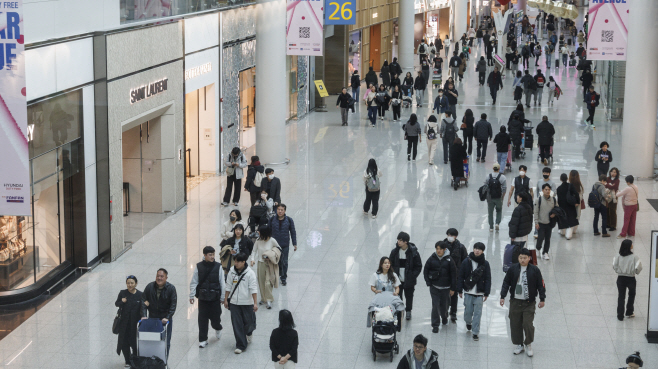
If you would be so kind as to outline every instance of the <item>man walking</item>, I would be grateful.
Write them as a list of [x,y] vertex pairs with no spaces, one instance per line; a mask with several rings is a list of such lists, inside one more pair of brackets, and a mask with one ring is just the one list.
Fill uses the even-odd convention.
[[541,69],[537,69],[537,73],[534,77],[534,79],[536,83],[536,88],[535,99],[534,104],[537,105],[541,106],[541,102],[543,94],[543,89],[546,82],[546,78],[542,73]]
[[[536,94],[537,86],[536,80],[530,75],[529,70],[525,69],[525,74],[520,81],[523,87],[526,100],[526,107],[530,107],[531,96]],[[536,102],[536,96],[535,99]]]
[[406,297],[405,308],[407,321],[412,318],[411,312],[413,307],[413,302],[415,287],[418,276],[422,273],[423,264],[415,244],[410,243],[410,235],[405,232],[399,232],[396,245],[391,252],[389,257],[391,266],[400,279],[399,296],[403,301]]
[[347,126],[348,116],[348,112],[350,108],[351,104],[350,104],[353,100],[351,95],[348,93],[346,88],[343,88],[341,94],[339,94],[337,101],[337,107],[340,108],[342,122],[342,126]]
[[530,251],[523,247],[518,258],[519,262],[512,265],[505,275],[501,290],[500,306],[504,306],[505,302],[505,298],[510,292],[510,302],[509,313],[511,336],[513,344],[517,346],[514,351],[515,356],[525,351],[530,358],[534,355],[531,345],[534,340],[534,335],[535,331],[533,323],[535,314],[535,306],[537,294],[540,299],[538,307],[543,308],[545,304],[546,291],[541,272],[538,267],[530,264]]
[[527,167],[524,165],[519,165],[519,176],[515,177],[510,188],[508,196],[508,201],[507,206],[509,207],[511,204],[511,200],[514,199],[515,207],[518,205],[517,200],[517,195],[522,192],[530,194],[531,197],[533,197],[533,190],[530,178],[526,175],[527,171]]
[[490,89],[490,93],[493,99],[493,104],[495,104],[498,90],[502,90],[503,88],[502,77],[497,66],[494,67],[494,71],[489,74],[487,81],[487,85]]
[[537,230],[538,236],[536,246],[537,253],[541,252],[543,247],[542,259],[549,260],[548,254],[550,247],[550,241],[552,233],[552,230],[555,224],[553,221],[555,214],[550,214],[554,207],[557,207],[557,202],[555,198],[551,196],[552,187],[548,184],[542,184],[542,195],[535,200],[534,211],[535,229]]
[[459,273],[457,284],[457,289],[459,296],[464,298],[464,319],[468,330],[472,332],[472,337],[474,341],[479,341],[479,335],[483,304],[487,299],[490,293],[491,287],[491,271],[490,266],[484,255],[485,246],[482,242],[478,242],[473,245],[473,250],[462,264]]
[[454,50],[452,58],[450,60],[450,74],[454,81],[457,81],[458,76],[459,68],[462,62],[461,58],[458,56],[458,52]]
[[215,330],[218,341],[222,336],[221,313],[221,306],[224,300],[225,285],[224,274],[221,264],[215,261],[215,249],[211,246],[206,246],[203,250],[204,259],[196,265],[190,284],[190,291],[189,302],[193,305],[196,297],[199,301],[198,321],[199,331],[199,348],[205,348],[208,344],[208,320],[210,320],[212,328]]
[[588,91],[585,96],[584,103],[585,101],[588,111],[589,115],[585,122],[590,122],[592,128],[595,128],[593,119],[595,114],[596,107],[599,107],[600,95],[594,91],[594,86],[588,86]]
[[266,177],[262,179],[261,184],[261,191],[266,191],[268,195],[268,199],[272,199],[275,205],[281,204],[281,199],[280,195],[281,191],[281,183],[279,178],[275,177],[274,173],[274,169],[270,168],[266,168],[265,173]]
[[450,252],[447,248],[447,244],[443,241],[440,241],[435,244],[435,252],[427,260],[424,267],[424,278],[427,285],[430,289],[430,293],[432,301],[431,324],[433,333],[438,333],[440,324],[446,325],[448,322],[448,310],[451,297],[456,289],[456,268],[455,264],[450,256]]
[[481,115],[481,120],[475,123],[473,132],[477,145],[477,157],[476,162],[485,162],[487,148],[488,142],[492,140],[492,128],[491,124],[486,120],[487,116],[484,112]]
[[167,329],[167,358],[170,350],[172,330],[172,319],[177,307],[177,297],[176,288],[167,281],[168,273],[166,269],[160,267],[156,274],[156,280],[148,284],[143,291],[142,300],[142,319],[160,319]]
[[445,118],[442,120],[440,128],[440,137],[442,138],[443,148],[443,152],[444,164],[447,164],[450,159],[449,154],[456,136],[458,128],[457,129],[457,124],[453,118],[451,117],[452,113],[448,110],[445,114]]
[[488,186],[487,200],[488,206],[488,219],[490,228],[490,232],[493,232],[494,226],[493,210],[496,209],[495,229],[499,231],[499,225],[501,221],[503,197],[506,191],[506,178],[500,171],[501,167],[499,163],[494,163],[493,168],[493,173],[490,173],[485,180],[484,185]]
[[553,143],[555,132],[553,124],[549,122],[547,116],[542,116],[542,122],[538,124],[536,128],[536,132],[538,137],[537,141],[539,146],[540,154],[540,159],[544,165],[548,165],[548,159],[550,156],[550,149]]
[[430,349],[427,349],[428,339],[421,334],[418,334],[413,340],[413,350],[409,350],[401,359],[396,369],[416,369],[420,368],[425,369],[439,369],[439,357],[438,353]]
[[422,71],[418,71],[418,74],[414,81],[414,88],[416,96],[417,107],[422,107],[425,91],[427,84],[426,78],[422,75]]
[[457,120],[456,107],[457,106],[459,93],[458,92],[455,88],[453,83],[448,84],[448,89],[444,91],[445,94],[448,99],[450,111],[452,112],[451,116],[455,121]]
[[293,219],[287,216],[286,213],[287,208],[285,204],[279,204],[276,209],[276,217],[272,217],[269,223],[272,229],[272,236],[277,242],[282,249],[282,251],[278,266],[281,283],[285,287],[287,284],[287,276],[290,240],[292,237],[292,242],[294,251],[297,251],[297,243],[295,226]]
[[[444,240],[450,253],[450,255],[454,262],[458,274],[462,264],[462,263],[468,256],[468,252],[465,246],[457,239],[458,235],[458,230],[454,228],[447,229],[446,236],[447,236]],[[451,322],[457,322],[458,294],[454,294],[451,296],[450,307],[450,312]]]
[[257,299],[258,285],[256,274],[246,263],[248,256],[243,253],[239,253],[235,258],[234,266],[229,271],[227,275],[227,284],[224,299],[224,307],[230,310],[233,330],[236,341],[236,346],[235,353],[240,354],[245,350],[252,339],[252,334],[256,327],[256,317],[255,313],[258,309]]

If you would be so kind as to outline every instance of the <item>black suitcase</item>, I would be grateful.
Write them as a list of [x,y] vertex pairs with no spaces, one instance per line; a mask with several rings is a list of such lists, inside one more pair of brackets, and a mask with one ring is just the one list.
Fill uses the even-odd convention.
[[167,367],[163,360],[155,356],[151,357],[144,357],[132,355],[130,359],[131,363],[131,369],[166,369]]
[[534,137],[532,131],[533,127],[525,127],[524,132],[525,142],[524,147],[527,148],[532,149],[534,144]]

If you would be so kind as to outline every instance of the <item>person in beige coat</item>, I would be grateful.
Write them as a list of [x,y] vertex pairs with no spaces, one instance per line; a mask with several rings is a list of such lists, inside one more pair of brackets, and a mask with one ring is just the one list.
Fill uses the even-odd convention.
[[[267,260],[268,252],[275,248],[280,249],[278,242],[271,236],[272,232],[270,227],[266,226],[264,227],[260,227],[258,231],[259,236],[257,241],[255,242],[250,263],[252,267],[256,264],[257,276],[261,299],[259,304],[266,304],[267,309],[271,309],[273,300],[274,301],[272,292],[273,288],[278,287],[278,283],[273,283],[268,277],[268,265]],[[277,269],[278,271],[278,257],[277,259]],[[278,282],[278,276],[276,280]]]
[[[623,321],[625,315],[628,319],[635,317],[634,310],[634,302],[636,291],[636,280],[635,275],[639,274],[643,268],[639,257],[633,254],[633,244],[631,240],[625,239],[621,244],[619,251],[619,255],[615,256],[613,260],[613,268],[618,275],[617,281],[618,293],[617,317],[619,321]],[[628,300],[624,314],[624,307],[626,292],[628,288]]]
[[[437,146],[438,146],[439,138],[438,134],[440,128],[436,116],[432,115],[428,119],[428,121],[424,128],[424,133],[426,134],[427,140],[428,151],[429,165],[434,165],[434,158]],[[431,128],[434,132],[429,132]]]

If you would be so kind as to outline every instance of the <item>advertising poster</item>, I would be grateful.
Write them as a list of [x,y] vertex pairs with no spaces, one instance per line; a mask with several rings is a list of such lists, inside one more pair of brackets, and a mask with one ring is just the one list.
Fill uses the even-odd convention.
[[287,0],[287,28],[286,33],[287,51],[287,55],[298,55],[319,56],[323,56],[323,40],[324,36],[323,29],[323,25],[324,15],[323,10],[324,1],[316,0]]
[[0,2],[0,156],[1,160],[0,169],[0,215],[31,215],[29,175],[29,162],[26,95],[25,75],[22,0],[7,2]]
[[647,327],[647,338],[650,343],[658,343],[658,231],[652,231],[651,244],[650,269],[649,300],[649,305]]
[[589,0],[589,23],[587,47],[587,60],[601,60],[622,61],[626,60],[627,51],[629,4],[632,0],[628,0],[623,2],[613,2],[601,0]]

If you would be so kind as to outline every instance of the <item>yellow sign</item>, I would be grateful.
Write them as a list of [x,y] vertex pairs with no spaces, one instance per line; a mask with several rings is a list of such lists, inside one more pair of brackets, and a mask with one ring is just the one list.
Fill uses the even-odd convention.
[[326,90],[326,88],[322,80],[316,80],[314,82],[319,93],[320,97],[328,97],[329,95]]

